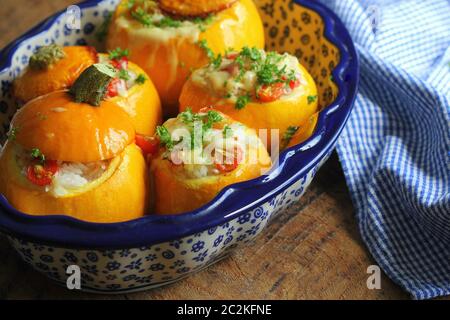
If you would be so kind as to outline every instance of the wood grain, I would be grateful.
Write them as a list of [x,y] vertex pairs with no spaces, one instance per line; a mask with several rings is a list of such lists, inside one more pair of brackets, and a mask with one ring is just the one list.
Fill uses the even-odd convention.
[[[366,284],[368,266],[374,264],[359,235],[352,206],[337,157],[334,154],[320,171],[307,192],[292,209],[279,215],[260,237],[246,247],[237,250],[229,257],[203,271],[177,283],[166,287],[141,293],[110,296],[88,294],[70,291],[57,286],[22,263],[2,237],[0,238],[0,299],[187,299],[406,299],[410,297],[385,276],[382,276],[382,290],[368,290]],[[70,5],[73,1],[61,0],[55,1],[33,0],[3,0],[0,9],[0,48],[4,46],[32,26],[55,11]]]

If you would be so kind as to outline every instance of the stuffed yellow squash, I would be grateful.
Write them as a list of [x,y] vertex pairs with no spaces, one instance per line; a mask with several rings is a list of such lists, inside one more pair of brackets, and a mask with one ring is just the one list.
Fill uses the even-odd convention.
[[253,130],[214,110],[205,109],[198,113],[194,113],[189,109],[174,118],[170,119],[157,129],[157,136],[162,146],[152,158],[150,170],[153,198],[155,202],[155,213],[160,214],[177,214],[198,208],[210,201],[225,187],[233,183],[253,179],[267,171],[271,166],[271,160],[262,142]]
[[178,113],[177,102],[182,87],[192,70],[205,64],[212,55],[222,53],[229,48],[239,49],[246,45],[264,48],[264,35],[262,23],[254,3],[250,0],[180,1],[123,0],[119,5],[111,20],[107,38],[107,48],[112,49],[116,47],[130,48],[130,59],[137,63],[149,74],[157,89],[162,102],[165,116],[174,116]]
[[194,112],[205,106],[211,106],[250,127],[256,129],[268,129],[268,139],[267,144],[270,148],[271,143],[270,136],[275,133],[282,148],[289,143],[291,137],[301,128],[305,138],[307,132],[311,133],[315,123],[315,115],[318,111],[317,89],[313,79],[304,67],[298,62],[297,58],[291,55],[265,51],[255,48],[244,47],[240,52],[229,52],[223,56],[217,56],[207,65],[195,71],[184,85],[179,101],[181,112],[189,106]]
[[119,222],[141,217],[147,212],[147,167],[141,151],[134,143],[135,133],[131,119],[115,102],[101,100],[104,91],[92,84],[91,80],[105,87],[115,73],[103,65],[96,64],[85,70],[70,91],[57,91],[30,101],[16,113],[12,121],[7,143],[4,147],[0,156],[0,191],[17,210],[33,215],[65,214],[83,220],[94,222]]

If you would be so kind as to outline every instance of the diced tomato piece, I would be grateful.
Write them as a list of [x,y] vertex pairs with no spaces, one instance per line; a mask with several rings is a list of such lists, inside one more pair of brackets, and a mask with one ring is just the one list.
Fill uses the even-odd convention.
[[115,68],[119,70],[123,69],[126,70],[127,70],[128,66],[128,59],[127,57],[123,57],[119,59],[110,60],[110,64]]
[[106,96],[110,98],[117,96],[119,93],[119,88],[124,85],[123,80],[118,78],[113,78],[108,85],[106,93]]
[[294,79],[296,80],[292,80],[289,82],[289,86],[292,90],[293,89],[297,88],[300,84],[301,83],[299,78]]
[[241,148],[237,146],[234,149],[233,160],[234,161],[230,162],[229,159],[219,159],[215,158],[215,167],[221,172],[228,172],[232,171],[236,169],[243,159],[243,152]]
[[[292,80],[288,82],[289,86],[291,89],[295,89],[297,87],[301,84],[300,80],[297,76],[295,79],[296,80]],[[287,80],[287,77],[286,76],[282,76],[281,79],[285,81]]]
[[231,52],[227,54],[226,57],[228,59],[232,60],[236,59],[239,54],[238,52]]
[[271,85],[262,85],[257,92],[257,99],[262,102],[271,102],[276,100],[280,98],[283,94],[285,90],[285,85],[283,82],[279,82]]
[[135,138],[136,145],[140,147],[145,156],[150,155],[154,155],[158,152],[159,148],[159,139],[155,137],[151,137],[140,135],[136,135]]
[[51,160],[46,160],[43,164],[39,163],[31,164],[33,165],[28,166],[27,171],[27,177],[29,181],[36,185],[41,186],[46,186],[51,184],[53,177],[56,173],[58,169],[57,161]]

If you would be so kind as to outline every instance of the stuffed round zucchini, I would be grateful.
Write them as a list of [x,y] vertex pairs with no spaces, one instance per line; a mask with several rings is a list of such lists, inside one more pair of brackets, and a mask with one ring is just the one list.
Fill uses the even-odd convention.
[[[8,140],[0,156],[0,191],[15,208],[28,214],[39,215],[65,214],[82,220],[94,222],[116,222],[129,220],[143,216],[146,212],[147,204],[147,172],[145,160],[140,149],[134,144],[135,132],[130,118],[121,108],[111,101],[104,101],[98,96],[91,100],[83,101],[83,96],[90,96],[103,90],[93,87],[91,92],[59,91],[37,98],[29,102],[17,112],[12,121]],[[93,65],[85,71],[73,86],[78,90],[83,86],[78,83],[85,73],[94,78],[92,70],[100,65]],[[113,72],[106,77],[97,76],[97,82],[106,86],[108,77],[112,77]]]
[[14,82],[13,92],[18,102],[26,102],[34,98],[59,90],[70,88],[79,75],[87,68],[97,62],[108,63],[117,69],[117,74],[108,87],[106,98],[115,102],[129,114],[138,134],[147,135],[153,135],[157,125],[161,123],[162,114],[159,97],[155,87],[147,74],[139,66],[128,60],[128,50],[116,48],[107,54],[98,54],[94,48],[85,46],[61,47],[54,44],[42,47],[30,58],[29,65],[24,74]]
[[205,64],[212,55],[222,53],[229,48],[239,49],[246,45],[264,48],[264,35],[262,23],[256,8],[251,0],[221,0],[209,1],[203,0],[189,1],[173,0],[163,1],[141,0],[123,0],[119,5],[110,23],[107,40],[107,47],[111,49],[117,47],[130,48],[130,58],[138,64],[149,74],[157,89],[163,104],[165,117],[174,116],[178,113],[177,102],[182,86],[192,70]]
[[[282,148],[286,146],[295,132],[300,128],[305,132],[311,132],[312,128],[302,128],[306,126],[315,126],[315,121],[308,121],[318,110],[317,89],[313,79],[303,66],[298,62],[297,58],[291,55],[265,51],[255,48],[244,47],[240,52],[228,52],[224,57],[218,56],[211,60],[209,64],[195,71],[184,85],[179,101],[181,111],[189,107],[196,111],[205,106],[213,106],[218,110],[254,129],[269,129],[269,138],[271,133],[278,134],[279,142]],[[270,138],[266,144],[270,147]],[[279,131],[274,133],[274,129]]]
[[161,147],[151,161],[151,182],[155,203],[155,213],[160,214],[177,214],[198,208],[210,201],[225,187],[233,183],[256,178],[268,170],[271,166],[271,160],[263,144],[253,129],[250,129],[219,112],[212,110],[203,110],[199,113],[194,113],[189,109],[174,118],[170,119],[157,129],[157,134]]
[[14,81],[13,88],[13,94],[20,103],[25,103],[36,97],[55,91],[69,88],[83,71],[90,66],[98,61],[98,57],[95,48],[87,46],[69,46],[63,47],[53,44],[52,45],[40,47],[30,58],[28,67],[22,75]]

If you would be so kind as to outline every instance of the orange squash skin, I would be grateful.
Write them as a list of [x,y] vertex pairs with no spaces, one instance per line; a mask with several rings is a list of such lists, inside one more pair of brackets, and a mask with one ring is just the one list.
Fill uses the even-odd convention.
[[67,46],[63,48],[66,56],[52,65],[47,69],[37,70],[27,68],[24,74],[15,80],[13,86],[13,95],[21,102],[25,103],[37,97],[59,90],[69,88],[82,72],[88,67],[98,61],[97,52],[93,47],[83,46]]
[[67,91],[57,91],[30,101],[18,111],[12,121],[11,126],[17,129],[16,140],[19,144],[28,149],[37,148],[49,159],[83,163],[108,159],[115,157],[128,145],[134,141],[135,131],[128,114],[111,101],[102,101],[99,107],[94,107],[88,104],[74,102]]
[[64,214],[85,221],[103,223],[108,223],[126,221],[144,216],[147,211],[148,202],[147,183],[147,167],[143,156],[139,148],[133,144],[129,145],[123,152],[118,155],[122,160],[111,177],[97,187],[80,194],[69,197],[56,198],[45,192],[35,189],[29,184],[20,179],[20,173],[11,160],[14,156],[12,152],[13,148],[8,143],[0,157],[0,192],[6,197],[10,204],[18,210],[31,215],[47,215]]
[[[230,172],[217,175],[198,178],[187,178],[176,171],[182,170],[182,165],[177,166],[168,160],[162,158],[161,153],[152,160],[150,168],[151,182],[151,191],[154,202],[154,211],[158,214],[178,214],[196,209],[204,205],[215,197],[222,189],[231,184],[256,178],[271,168],[271,160],[263,144],[259,142],[258,146],[250,146],[257,156],[258,163],[250,163],[247,158],[239,164],[237,168]],[[255,134],[253,130],[248,129],[250,134]]]
[[128,60],[128,69],[137,75],[143,74],[147,80],[142,84],[136,84],[129,89],[126,97],[119,96],[109,99],[111,101],[115,103],[128,113],[138,134],[145,135],[154,135],[157,126],[162,122],[162,113],[161,104],[158,93],[150,77],[139,66]]
[[206,106],[213,106],[216,110],[220,111],[234,119],[256,130],[263,129],[268,129],[267,135],[268,139],[267,143],[269,150],[271,146],[270,140],[271,130],[278,130],[280,145],[283,135],[290,126],[304,126],[310,117],[319,110],[317,99],[313,102],[308,102],[308,96],[317,96],[317,89],[313,79],[303,66],[300,65],[301,75],[303,83],[297,90],[302,90],[301,94],[295,95],[292,97],[283,98],[269,103],[249,102],[243,109],[236,109],[234,104],[213,95],[208,90],[197,85],[190,79],[184,84],[179,101],[179,112],[184,111],[189,107],[195,112]]
[[[150,76],[156,87],[163,105],[163,112],[165,117],[174,116],[178,113],[177,102],[182,87],[191,71],[207,63],[208,59],[205,51],[199,46],[197,42],[187,38],[173,38],[161,41],[144,40],[128,29],[121,27],[117,22],[122,15],[128,16],[127,0],[123,0],[117,9],[112,19],[107,40],[107,48],[112,49],[118,47],[130,49],[130,59],[141,66]],[[252,0],[239,0],[229,8],[217,13],[213,22],[207,26],[205,32],[200,32],[198,41],[206,40],[209,48],[216,54],[221,53],[230,48],[238,50],[245,46],[264,48],[264,35],[262,21]],[[132,28],[141,28],[140,23],[129,18]]]

